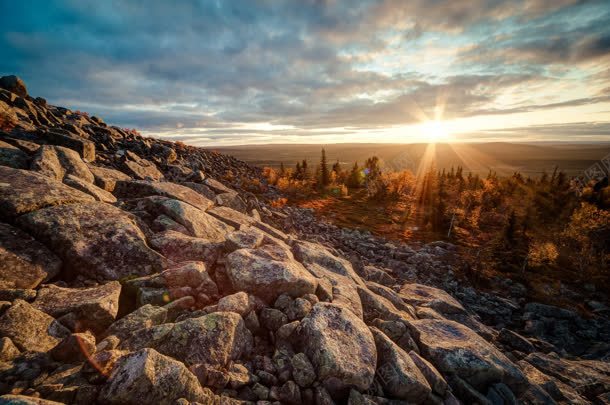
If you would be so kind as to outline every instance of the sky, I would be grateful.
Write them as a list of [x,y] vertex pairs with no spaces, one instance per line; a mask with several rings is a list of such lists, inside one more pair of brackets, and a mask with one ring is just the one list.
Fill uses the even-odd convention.
[[31,95],[45,97],[50,103],[89,112],[116,126],[139,129],[142,133],[202,146],[271,143],[393,142],[450,141],[610,141],[610,7],[608,1],[560,0],[503,1],[499,0],[307,0],[177,1],[1,0],[0,5],[0,75],[15,74],[24,79]]

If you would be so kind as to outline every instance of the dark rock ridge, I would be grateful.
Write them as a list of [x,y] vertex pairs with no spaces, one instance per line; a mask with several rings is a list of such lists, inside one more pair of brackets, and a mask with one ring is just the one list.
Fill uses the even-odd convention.
[[318,220],[307,209],[273,208],[265,202],[278,196],[277,190],[251,188],[264,183],[259,170],[235,159],[206,150],[146,137],[105,124],[101,119],[47,104],[45,100],[28,96],[25,84],[16,77],[0,78],[0,111],[10,123],[0,133],[0,403],[149,404],[300,404],[423,404],[608,403],[610,397],[609,334],[603,297],[597,300],[595,316],[585,320],[574,312],[523,301],[523,286],[503,282],[504,296],[480,292],[455,278],[454,248],[444,242],[415,247],[384,240],[359,231],[342,229]]

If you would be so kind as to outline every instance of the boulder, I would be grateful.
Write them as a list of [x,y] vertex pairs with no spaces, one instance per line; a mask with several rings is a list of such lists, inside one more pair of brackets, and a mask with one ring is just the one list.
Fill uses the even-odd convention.
[[571,360],[559,358],[559,356],[553,354],[531,353],[524,360],[534,366],[543,373],[556,379],[573,388],[581,395],[589,398],[593,398],[603,393],[610,391],[610,365],[607,361],[585,360]]
[[92,183],[87,182],[80,178],[70,174],[64,176],[63,183],[73,188],[88,194],[94,197],[98,201],[109,203],[113,203],[117,202],[116,197],[109,192],[105,190],[98,187]]
[[422,319],[410,322],[412,335],[418,344],[424,358],[432,362],[437,369],[443,373],[456,375],[480,391],[485,392],[487,387],[493,383],[504,382],[514,391],[518,393],[522,391],[525,385],[525,378],[521,371],[503,354],[473,331],[457,322],[447,320]]
[[0,87],[13,93],[19,96],[24,98],[28,96],[27,88],[23,80],[18,77],[14,75],[9,75],[0,77]]
[[205,211],[213,206],[213,202],[207,198],[187,187],[170,182],[136,181],[120,180],[116,182],[116,186],[114,190],[114,194],[120,197],[131,198],[143,197],[157,195],[167,197],[171,199],[183,201],[203,211]]
[[216,193],[207,186],[203,184],[199,183],[191,182],[181,182],[180,184],[184,186],[188,187],[195,191],[201,195],[212,201],[216,198]]
[[226,296],[222,298],[218,301],[218,312],[233,312],[237,313],[242,316],[244,316],[252,310],[252,304],[248,295],[244,292],[239,292],[234,294]]
[[168,230],[154,235],[150,240],[151,246],[160,252],[165,257],[175,262],[192,261],[201,261],[205,263],[206,267],[212,267],[222,252],[222,244],[213,242],[203,238],[192,237],[175,231]]
[[77,177],[88,183],[94,183],[94,177],[88,167],[83,161],[76,151],[64,147],[48,145],[43,145],[38,150],[32,161],[30,168],[47,176],[62,181],[65,176],[70,175]]
[[35,288],[42,282],[47,281],[59,273],[61,266],[61,261],[50,251],[43,245],[24,232],[7,224],[0,223],[0,289],[31,289]]
[[305,388],[310,386],[314,382],[316,378],[316,374],[313,366],[310,361],[304,353],[298,353],[292,357],[291,362],[292,367],[293,371],[293,376],[296,383],[301,387]]
[[354,270],[350,262],[334,255],[321,245],[315,243],[302,241],[298,241],[293,246],[293,252],[296,259],[302,263],[307,269],[311,265],[318,265],[328,271],[338,275],[343,276],[349,279],[355,284],[364,285],[362,280]]
[[130,275],[143,275],[158,271],[165,267],[166,259],[148,247],[145,240],[145,236],[128,214],[113,206],[98,201],[86,204],[80,203],[42,209],[20,217],[18,221],[21,227],[27,230],[38,239],[60,254],[65,264],[73,272],[97,280],[117,280]]
[[365,390],[372,384],[375,374],[375,366],[377,362],[377,356],[374,338],[367,326],[352,312],[341,306],[329,303],[318,303],[313,308],[311,312],[303,319],[295,332],[296,345],[311,361],[315,368],[318,380],[322,381],[337,397],[345,396],[351,387],[361,390]]
[[184,398],[188,401],[207,403],[211,400],[211,393],[202,389],[197,379],[182,363],[159,353],[152,349],[143,349],[127,355],[118,360],[110,375],[108,380],[101,390],[99,397],[100,402],[111,404],[129,404],[138,405],[143,403],[152,404],[161,404],[174,405],[179,398]]
[[305,269],[301,264],[294,260],[290,252],[277,245],[265,245],[257,249],[240,249],[228,255],[226,259],[226,272],[231,284],[236,291],[245,291],[260,297],[268,302],[272,302],[283,293],[296,297],[315,292],[317,285],[316,279],[310,274]]
[[434,393],[440,396],[445,396],[448,387],[447,383],[443,377],[434,366],[414,351],[410,351],[409,355],[413,361],[413,362],[423,374]]
[[104,190],[112,193],[116,186],[117,181],[127,181],[131,180],[130,176],[120,171],[114,169],[90,165],[88,167],[94,176],[94,180],[96,185]]
[[462,305],[453,297],[444,291],[436,288],[420,284],[404,284],[399,292],[404,301],[414,306],[423,306],[431,308],[443,315],[452,314],[462,314],[467,312]]
[[167,311],[165,308],[151,305],[144,305],[120,319],[111,324],[104,334],[106,336],[115,336],[122,340],[126,339],[131,335],[139,330],[163,324],[166,320],[167,316]]
[[0,362],[10,362],[21,354],[18,348],[14,344],[10,338],[6,337],[2,337],[0,340]]
[[241,198],[238,193],[221,193],[216,196],[214,200],[217,205],[224,206],[231,208],[235,210],[243,213],[247,213],[247,206]]
[[366,323],[370,323],[377,318],[387,321],[400,320],[413,320],[414,318],[408,313],[400,311],[387,299],[374,293],[365,287],[356,286],[362,304],[363,312],[363,316]]
[[412,403],[419,403],[424,401],[427,396],[431,393],[431,389],[426,379],[409,355],[400,348],[393,342],[382,332],[374,327],[370,328],[374,338],[377,350],[377,375],[385,393],[392,397],[402,399]]
[[28,169],[28,158],[27,154],[22,151],[18,148],[10,144],[0,140],[0,166],[6,166],[17,169]]
[[51,144],[65,147],[76,151],[85,162],[93,162],[95,159],[95,144],[92,142],[77,135],[71,134],[67,131],[61,132],[55,129],[49,131],[44,133],[45,141]]
[[94,201],[93,197],[65,185],[41,174],[23,170],[15,169],[4,166],[0,166],[0,218],[7,220],[11,220],[20,215],[47,207],[65,204]]
[[148,207],[148,210],[152,211],[156,214],[160,213],[166,215],[178,223],[184,226],[192,236],[208,239],[213,242],[224,242],[226,234],[234,230],[233,228],[220,221],[201,210],[189,204],[179,200],[162,197],[150,197],[140,202],[141,204]]
[[55,319],[22,300],[16,300],[13,304],[0,318],[0,337],[8,337],[17,347],[20,351],[28,351],[45,352],[51,349],[55,346],[65,337],[69,335],[69,331],[55,320]]
[[51,349],[50,354],[53,359],[65,363],[79,363],[86,360],[96,351],[95,338],[89,331],[84,333],[75,333],[71,334],[62,340],[58,345]]
[[252,349],[252,336],[239,314],[228,312],[215,312],[201,317],[188,319],[174,324],[169,332],[155,348],[160,352],[177,359],[188,365],[203,364],[214,366],[225,366],[230,362],[238,359]]
[[119,297],[121,290],[120,282],[115,281],[103,285],[87,288],[65,288],[56,286],[52,284],[45,286],[38,291],[38,295],[33,303],[34,307],[56,318],[62,317],[61,322],[76,332],[90,330],[97,334],[103,331],[115,321],[119,307]]
[[264,233],[252,227],[242,227],[242,230],[231,232],[226,235],[225,248],[226,252],[232,252],[239,249],[255,249],[259,247],[263,244],[264,237]]
[[126,150],[123,162],[123,171],[135,179],[144,180],[150,180],[157,181],[163,178],[163,174],[158,169],[154,163],[148,160],[144,159],[132,152]]
[[[571,386],[542,372],[525,360],[522,360],[517,363],[524,373],[530,385],[529,389],[521,399],[532,398],[532,403],[556,403],[553,401],[581,404],[589,403],[584,397]],[[583,388],[588,386],[586,384]]]

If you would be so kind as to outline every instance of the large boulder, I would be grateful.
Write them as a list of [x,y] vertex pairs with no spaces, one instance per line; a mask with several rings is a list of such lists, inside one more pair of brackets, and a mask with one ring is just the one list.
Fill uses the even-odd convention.
[[163,178],[163,174],[158,169],[156,165],[152,162],[143,158],[132,152],[126,150],[123,162],[123,170],[132,177],[141,180],[150,180],[157,181]]
[[109,192],[113,192],[115,188],[118,181],[127,181],[131,180],[131,177],[124,173],[120,171],[114,169],[103,167],[89,165],[90,170],[94,176],[94,180],[96,185],[104,190]]
[[164,214],[176,222],[185,227],[192,236],[208,239],[213,242],[224,242],[226,234],[234,230],[233,228],[229,226],[203,211],[189,204],[179,200],[162,197],[149,197],[140,202],[145,206],[156,214]]
[[312,310],[301,322],[295,332],[296,346],[309,357],[316,370],[317,378],[330,390],[334,392],[336,396],[345,396],[351,386],[359,390],[366,390],[372,384],[375,374],[375,366],[377,362],[377,355],[374,338],[369,329],[360,318],[342,306],[329,303],[317,303]]
[[230,361],[237,360],[252,349],[252,336],[240,315],[232,312],[215,312],[196,318],[192,318],[174,324],[171,330],[156,348],[159,352],[166,354],[183,362],[188,365],[203,364],[223,367],[228,365]]
[[365,287],[356,286],[362,305],[363,311],[363,315],[365,322],[369,323],[378,318],[386,321],[403,320],[413,320],[414,318],[408,313],[399,310],[387,299],[374,293]]
[[0,318],[0,337],[9,337],[19,350],[26,351],[46,352],[54,347],[64,338],[69,335],[69,331],[55,320],[54,318],[28,304],[26,301],[16,300],[6,311]]
[[422,319],[410,322],[412,335],[418,344],[422,354],[427,360],[431,361],[438,370],[445,374],[456,375],[480,391],[485,392],[487,387],[493,383],[502,382],[508,385],[517,393],[523,390],[526,383],[524,375],[505,355],[470,329],[456,322],[448,320]]
[[213,242],[203,238],[192,237],[176,231],[168,230],[154,235],[150,240],[151,245],[167,258],[175,262],[192,261],[199,261],[203,262],[209,267],[213,265],[221,254],[223,245],[220,243]]
[[87,288],[69,288],[59,287],[52,284],[45,286],[39,290],[33,306],[56,318],[62,317],[61,322],[76,332],[88,330],[99,333],[105,330],[116,318],[118,311],[121,286],[119,282],[114,281],[103,285]]
[[109,203],[113,203],[117,202],[116,197],[109,192],[99,187],[80,178],[70,174],[64,176],[63,183],[73,188],[88,194],[94,197],[98,201]]
[[7,224],[0,223],[0,289],[31,289],[35,288],[42,282],[47,281],[59,273],[61,266],[61,261],[50,251],[43,245],[24,232]]
[[41,399],[41,398],[23,395],[18,395],[8,394],[0,396],[0,405],[61,405],[64,403],[49,400]]
[[317,281],[301,264],[294,260],[291,253],[278,245],[265,245],[257,249],[239,249],[228,255],[226,259],[226,265],[227,275],[235,291],[246,291],[262,298],[270,303],[283,293],[296,297],[316,292]]
[[124,181],[120,180],[116,182],[116,186],[114,190],[114,194],[120,197],[131,198],[143,197],[155,195],[163,196],[172,199],[183,201],[199,209],[204,211],[213,206],[213,202],[190,188],[170,182],[136,181]]
[[13,93],[19,96],[24,98],[28,96],[27,88],[23,80],[18,77],[14,75],[9,75],[0,77],[0,87]]
[[95,159],[95,144],[89,140],[85,139],[78,135],[73,134],[67,131],[62,131],[54,128],[44,133],[45,141],[49,143],[49,144],[62,146],[76,151],[85,162],[93,162]]
[[73,272],[97,280],[117,280],[127,276],[148,274],[159,271],[166,266],[166,259],[148,247],[143,233],[129,215],[116,207],[101,202],[93,202],[86,204],[80,203],[42,209],[20,217],[18,223],[38,239],[60,254],[65,264]]
[[164,323],[167,318],[167,310],[164,308],[147,304],[130,313],[122,318],[116,321],[108,328],[104,334],[104,336],[115,336],[122,340],[127,338],[139,330],[153,327]]
[[441,314],[447,315],[450,314],[461,314],[466,313],[465,308],[453,297],[444,291],[436,288],[420,284],[404,284],[399,292],[404,301],[414,306],[423,306],[431,308]]
[[10,144],[0,140],[0,166],[6,166],[18,169],[27,169],[28,165],[28,158],[27,154],[22,151],[18,148]]
[[94,183],[94,177],[88,167],[76,151],[64,147],[48,145],[44,145],[39,148],[31,164],[31,169],[39,172],[49,177],[62,181],[65,176],[72,175],[90,183]]
[[94,201],[93,197],[65,185],[44,175],[24,170],[15,169],[4,166],[0,166],[0,217],[9,221],[20,215],[43,208],[63,204],[67,204]]
[[152,349],[143,349],[125,356],[118,360],[111,373],[98,398],[100,402],[111,404],[131,404],[138,405],[143,403],[152,404],[160,404],[174,405],[177,400],[182,398],[194,402],[208,403],[211,398],[209,391],[203,391],[196,377],[180,362],[159,353]]
[[334,255],[321,245],[315,243],[303,241],[299,241],[293,245],[293,251],[295,258],[308,268],[312,265],[317,265],[335,274],[346,277],[356,284],[363,286],[365,284],[354,270],[350,262]]
[[409,355],[399,347],[382,332],[374,327],[370,327],[371,331],[375,340],[377,351],[377,374],[385,393],[393,397],[406,400],[410,403],[422,403],[431,392],[431,389],[425,377]]

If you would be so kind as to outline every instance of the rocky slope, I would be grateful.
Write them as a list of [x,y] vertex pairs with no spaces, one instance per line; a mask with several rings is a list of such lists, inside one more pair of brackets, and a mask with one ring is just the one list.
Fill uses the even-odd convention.
[[453,278],[452,246],[438,243],[415,249],[317,221],[305,210],[272,208],[248,190],[261,173],[236,159],[205,150],[143,137],[106,124],[100,119],[49,105],[42,98],[31,99],[19,78],[3,77],[0,85],[0,182],[0,404],[98,403],[102,404],[275,403],[425,404],[610,403],[610,365],[607,356],[610,333],[603,303],[597,301],[597,315],[587,320],[573,312],[519,300],[521,285],[506,285],[510,299],[479,293]]

